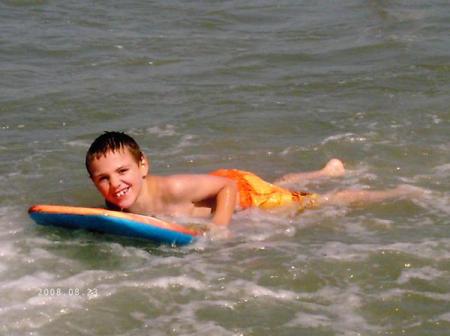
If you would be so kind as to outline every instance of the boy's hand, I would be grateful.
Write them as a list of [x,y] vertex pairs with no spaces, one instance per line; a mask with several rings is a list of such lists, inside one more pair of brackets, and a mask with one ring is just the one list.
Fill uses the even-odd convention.
[[222,240],[230,238],[230,231],[227,226],[213,224],[213,223],[209,225],[208,236],[211,240]]

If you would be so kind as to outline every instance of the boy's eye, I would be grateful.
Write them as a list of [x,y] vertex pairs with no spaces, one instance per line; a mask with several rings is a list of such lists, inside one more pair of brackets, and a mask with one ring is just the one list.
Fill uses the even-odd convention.
[[127,172],[129,170],[127,168],[123,168],[119,170],[119,173],[122,174]]

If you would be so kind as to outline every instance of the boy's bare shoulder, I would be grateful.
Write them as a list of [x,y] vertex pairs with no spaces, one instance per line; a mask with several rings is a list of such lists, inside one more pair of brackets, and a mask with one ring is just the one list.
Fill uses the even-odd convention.
[[168,194],[175,197],[184,195],[186,193],[190,192],[194,187],[199,186],[202,182],[206,182],[210,179],[210,175],[202,174],[175,174],[177,175],[172,175],[161,177],[161,183]]

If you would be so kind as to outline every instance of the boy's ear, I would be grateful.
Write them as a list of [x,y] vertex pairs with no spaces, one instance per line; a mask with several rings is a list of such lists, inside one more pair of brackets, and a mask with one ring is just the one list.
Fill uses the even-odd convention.
[[139,165],[141,172],[142,177],[145,178],[148,174],[150,170],[150,162],[148,158],[144,155],[143,154],[139,163]]

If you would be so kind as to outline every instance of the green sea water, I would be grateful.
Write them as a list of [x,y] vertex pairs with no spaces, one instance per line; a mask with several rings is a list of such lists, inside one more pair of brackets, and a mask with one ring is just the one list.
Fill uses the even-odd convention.
[[[450,34],[450,4],[446,1],[350,1],[74,1],[0,0],[0,268],[0,335],[321,335],[449,335],[450,325]],[[150,157],[154,174],[204,173],[224,166],[251,170],[269,180],[288,172],[318,169],[334,156],[344,160],[348,173],[342,178],[301,183],[291,187],[321,192],[350,188],[383,189],[407,183],[427,190],[423,199],[390,201],[364,207],[328,207],[289,217],[252,210],[236,214],[227,237],[206,236],[188,247],[158,246],[144,241],[36,226],[25,212],[31,204],[42,203],[95,206],[102,203],[84,170],[84,155],[91,141],[105,130],[121,130],[133,135]]]

